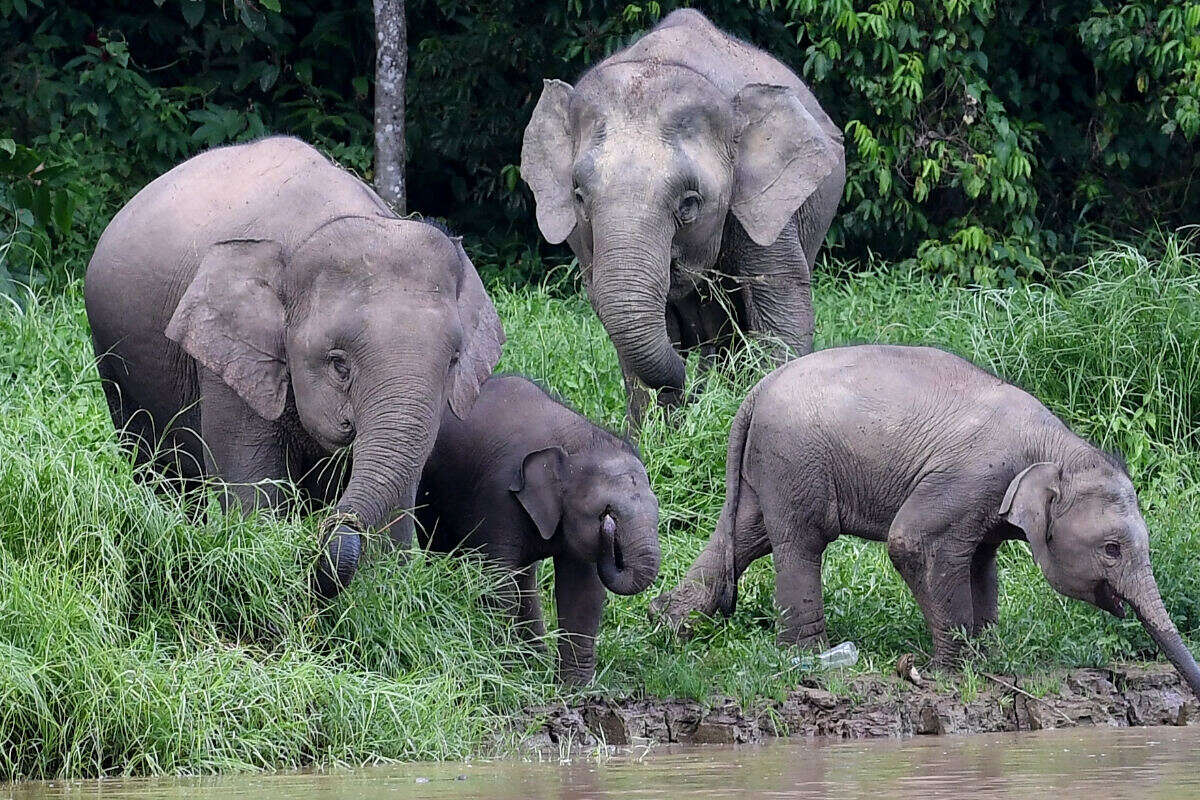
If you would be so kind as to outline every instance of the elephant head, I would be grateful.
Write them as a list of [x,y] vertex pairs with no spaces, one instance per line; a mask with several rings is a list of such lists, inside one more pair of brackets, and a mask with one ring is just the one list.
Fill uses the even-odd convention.
[[1088,602],[1123,619],[1127,602],[1145,628],[1192,689],[1200,697],[1200,669],[1165,610],[1151,567],[1148,529],[1139,509],[1135,489],[1123,469],[1097,452],[1072,464],[1038,462],[1024,469],[1010,483],[1000,509],[1001,517],[1024,532],[1036,561],[1052,587],[1064,595]]
[[544,540],[551,541],[560,536],[559,547],[574,559],[595,564],[601,581],[612,593],[634,595],[648,588],[657,575],[661,557],[658,538],[658,502],[651,489],[643,464],[631,453],[596,447],[570,456],[557,446],[528,453],[510,488]]
[[841,147],[811,114],[792,87],[748,84],[730,99],[709,80],[691,69],[659,62],[606,62],[585,75],[577,89],[559,80],[547,80],[524,136],[520,171],[534,193],[539,229],[551,244],[568,240],[590,271],[587,283],[594,307],[623,360],[649,388],[683,388],[685,364],[670,342],[664,316],[669,292],[689,289],[716,262],[730,211],[754,242],[765,247],[774,242],[794,213],[840,163]]
[[445,403],[461,418],[467,413],[499,357],[504,336],[497,314],[460,242],[426,223],[382,217],[344,216],[328,222],[299,242],[285,244],[270,240],[222,240],[206,251],[165,332],[205,368],[219,376],[256,414],[271,421],[280,418],[291,397],[302,428],[328,452],[353,442],[352,471],[333,515],[325,522],[327,555],[318,566],[317,590],[326,597],[336,594],[356,572],[363,531],[384,525],[392,511],[401,508],[431,449]]

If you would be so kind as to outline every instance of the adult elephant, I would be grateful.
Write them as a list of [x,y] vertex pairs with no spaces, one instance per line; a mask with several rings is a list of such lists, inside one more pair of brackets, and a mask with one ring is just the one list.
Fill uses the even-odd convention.
[[628,394],[630,419],[639,423],[649,398],[646,388],[663,391],[662,402],[677,402],[685,382],[685,352],[699,347],[705,362],[732,342],[737,328],[772,341],[780,353],[806,354],[812,347],[811,267],[831,221],[844,186],[845,165],[841,133],[797,76],[776,59],[720,31],[696,10],[678,10],[633,45],[600,62],[573,86],[548,79],[524,136],[520,171],[535,195],[539,228],[550,243],[567,241],[583,266],[588,294],[617,351]]
[[[101,376],[114,423],[135,446],[138,462],[152,462],[187,479],[210,475],[225,481],[224,503],[277,505],[282,499],[280,482],[293,479],[320,502],[333,502],[336,510],[326,521],[326,556],[318,565],[316,589],[331,597],[351,579],[358,565],[363,531],[386,526],[394,510],[410,507],[420,471],[432,447],[444,404],[464,417],[498,359],[504,336],[497,314],[461,244],[430,224],[397,218],[369,187],[298,139],[277,137],[206,152],[180,165],[145,187],[116,215],[100,239],[86,274],[85,301]],[[327,454],[354,441],[350,479],[322,479],[315,468]]]

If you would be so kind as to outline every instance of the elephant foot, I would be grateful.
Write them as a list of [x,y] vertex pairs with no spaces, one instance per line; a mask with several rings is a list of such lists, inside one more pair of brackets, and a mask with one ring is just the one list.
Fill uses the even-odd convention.
[[934,653],[930,663],[930,668],[935,671],[945,673],[956,673],[961,672],[966,661],[966,648],[957,642],[942,644],[935,643]]
[[780,632],[777,638],[777,643],[782,647],[794,646],[804,651],[819,652],[828,649],[829,639],[823,626],[819,631],[805,632],[800,632],[784,630]]

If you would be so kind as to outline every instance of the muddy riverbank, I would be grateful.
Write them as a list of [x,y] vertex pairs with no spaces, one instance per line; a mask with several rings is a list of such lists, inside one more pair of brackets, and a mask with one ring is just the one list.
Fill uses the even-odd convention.
[[837,694],[814,685],[795,688],[785,699],[744,707],[730,698],[716,698],[709,704],[688,700],[640,698],[593,698],[529,709],[520,722],[528,732],[523,742],[526,750],[560,750],[565,746],[653,744],[722,744],[749,743],[790,736],[826,736],[848,739],[1039,730],[1081,726],[1131,727],[1157,725],[1180,726],[1200,718],[1200,705],[1168,664],[1149,664],[1063,671],[1028,679],[1004,675],[979,676],[974,688],[964,688],[961,681],[938,683],[926,680],[917,685],[900,677],[864,676],[853,679]]

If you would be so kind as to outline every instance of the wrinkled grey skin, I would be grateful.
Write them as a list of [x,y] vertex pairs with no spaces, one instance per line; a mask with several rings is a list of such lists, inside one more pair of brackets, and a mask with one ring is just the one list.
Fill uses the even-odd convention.
[[[226,504],[275,506],[282,500],[279,481],[294,480],[320,502],[333,502],[337,511],[327,520],[327,557],[318,562],[317,591],[329,597],[346,584],[357,567],[363,531],[388,525],[396,508],[411,508],[417,481],[447,401],[456,414],[466,414],[498,359],[504,336],[495,311],[460,243],[427,223],[398,219],[368,187],[299,140],[278,137],[206,152],[180,165],[145,187],[116,215],[100,239],[86,274],[85,299],[98,365],[115,425],[136,446],[136,455],[186,479],[214,475],[227,482]],[[323,456],[354,441],[350,479],[313,472]]]
[[423,474],[418,495],[419,536],[428,547],[445,552],[457,549],[478,550],[484,557],[514,572],[513,594],[506,599],[524,635],[533,641],[545,634],[536,582],[536,563],[551,557],[554,561],[557,615],[564,634],[559,645],[560,679],[573,684],[590,682],[595,670],[595,643],[607,589],[626,596],[648,589],[659,571],[658,504],[641,461],[630,445],[552,399],[523,376],[507,375],[487,379],[472,412],[462,420],[447,414]]
[[796,360],[773,372],[752,390],[733,421],[728,451],[725,505],[713,536],[678,588],[654,601],[652,610],[677,627],[690,612],[733,611],[737,579],[752,560],[773,552],[784,642],[815,648],[826,641],[820,570],[823,548],[843,533],[886,542],[891,560],[915,595],[933,634],[935,663],[949,666],[958,656],[957,630],[974,635],[997,620],[996,548],[1006,540],[1024,539],[1053,589],[1123,617],[1126,602],[1191,687],[1200,696],[1200,671],[1164,608],[1151,569],[1148,531],[1132,483],[1120,463],[1074,434],[1035,398],[953,355],[931,348],[870,345],[829,349]]
[[574,86],[548,79],[524,136],[520,171],[535,195],[538,226],[551,244],[566,240],[582,264],[589,296],[617,351],[628,394],[630,419],[639,424],[651,390],[662,390],[660,402],[677,403],[685,380],[684,353],[699,347],[704,365],[733,342],[736,329],[752,332],[795,356],[812,350],[811,267],[834,214],[846,177],[841,133],[792,71],[770,56],[721,32],[696,10],[678,10],[634,44],[599,63]]

